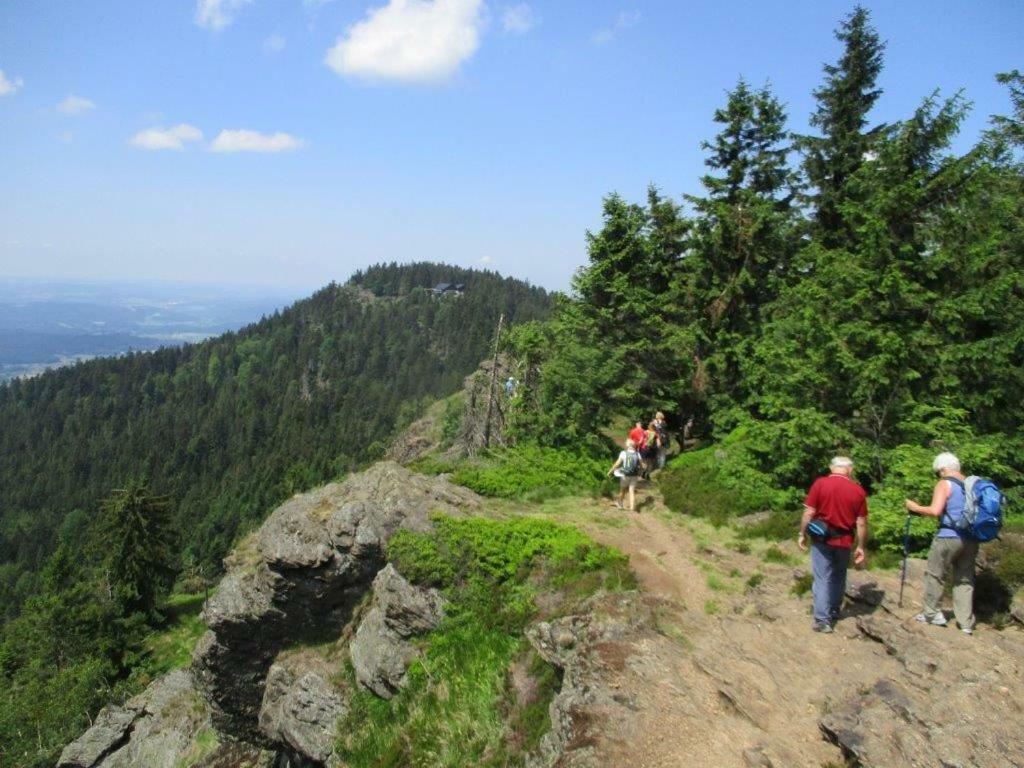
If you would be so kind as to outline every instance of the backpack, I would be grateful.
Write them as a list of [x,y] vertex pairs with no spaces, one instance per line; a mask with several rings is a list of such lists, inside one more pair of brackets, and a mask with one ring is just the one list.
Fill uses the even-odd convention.
[[967,477],[965,484],[955,478],[945,478],[959,485],[964,491],[965,504],[963,513],[958,520],[951,520],[951,528],[978,542],[986,542],[997,538],[1003,522],[1003,514],[1004,496],[992,480],[974,475]]
[[635,476],[639,473],[640,458],[639,454],[635,451],[626,451],[624,455],[621,467],[624,476]]
[[660,440],[662,449],[667,451],[669,444],[669,432],[664,424],[656,428],[656,431]]

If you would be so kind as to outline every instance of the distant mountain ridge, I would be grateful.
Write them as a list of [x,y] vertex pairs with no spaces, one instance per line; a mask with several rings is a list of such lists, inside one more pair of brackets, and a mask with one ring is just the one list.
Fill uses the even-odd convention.
[[[382,455],[395,429],[411,422],[429,402],[455,391],[488,352],[500,313],[510,322],[544,318],[551,303],[545,290],[492,273],[424,263],[403,266],[383,265],[360,271],[345,285],[332,284],[288,308],[246,328],[198,344],[93,361],[0,386],[0,601],[8,618],[38,587],[38,570],[60,541],[74,542],[90,535],[90,522],[100,500],[129,477],[143,478],[154,491],[170,495],[181,540],[182,565],[204,565],[213,572],[239,532],[257,524],[275,505],[293,493],[319,484]],[[464,296],[435,298],[426,289],[440,282],[465,283]]]

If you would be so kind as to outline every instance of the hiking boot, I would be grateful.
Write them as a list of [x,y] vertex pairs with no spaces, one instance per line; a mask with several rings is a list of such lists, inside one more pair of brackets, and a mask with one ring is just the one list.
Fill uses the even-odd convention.
[[915,617],[916,621],[923,623],[927,623],[936,626],[945,627],[948,623],[943,613],[939,612],[930,617],[923,613],[919,614]]
[[960,630],[962,633],[969,636],[973,635],[974,630],[971,628],[965,627],[961,627]]
[[833,633],[834,630],[831,624],[822,622],[817,622],[812,626],[813,631],[820,633],[827,634]]
[[613,505],[618,509],[623,509],[623,505],[620,501],[616,500]]

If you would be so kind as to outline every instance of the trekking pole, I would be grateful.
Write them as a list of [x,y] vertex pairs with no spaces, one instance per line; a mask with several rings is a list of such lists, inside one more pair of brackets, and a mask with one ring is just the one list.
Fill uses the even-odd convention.
[[907,562],[909,550],[909,540],[911,520],[909,512],[906,516],[905,528],[903,542],[903,558],[901,572],[899,597],[898,602],[898,607],[902,609],[902,602],[907,570]]

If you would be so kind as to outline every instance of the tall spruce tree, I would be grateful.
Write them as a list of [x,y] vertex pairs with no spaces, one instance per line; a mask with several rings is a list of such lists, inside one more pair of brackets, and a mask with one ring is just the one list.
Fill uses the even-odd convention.
[[844,221],[844,205],[857,201],[847,183],[874,150],[875,142],[885,133],[886,127],[881,125],[868,129],[868,115],[882,92],[876,85],[883,66],[884,44],[870,22],[870,12],[859,5],[841,24],[834,36],[845,46],[838,63],[824,65],[825,83],[813,92],[818,104],[809,122],[820,130],[821,136],[801,136],[800,143],[805,154],[804,167],[807,182],[813,189],[806,200],[814,211],[815,235],[826,247],[838,247],[848,243],[853,234]]
[[698,354],[708,369],[711,400],[718,411],[743,398],[739,361],[746,354],[759,326],[763,309],[769,306],[789,279],[791,259],[797,244],[796,212],[792,204],[794,176],[786,160],[790,149],[784,108],[767,86],[755,91],[742,79],[727,96],[726,105],[715,112],[714,121],[723,127],[714,139],[701,145],[710,153],[704,162],[711,171],[701,178],[707,195],[687,198],[698,214],[688,242],[685,270],[681,274],[687,301],[697,306],[696,321],[702,332]]
[[159,597],[171,586],[175,572],[174,543],[175,537],[170,518],[170,505],[167,497],[153,495],[140,481],[132,480],[124,488],[115,490],[103,503],[101,526],[102,545],[107,553],[104,564],[113,593],[125,607],[126,614],[136,612],[150,613],[156,608]]
[[846,221],[856,238],[848,249],[826,248],[819,242],[810,243],[800,255],[801,262],[815,267],[780,296],[752,355],[744,360],[743,372],[750,384],[752,414],[773,424],[773,454],[794,458],[787,481],[797,483],[811,473],[819,455],[830,450],[858,450],[860,456],[874,459],[868,473],[878,480],[882,476],[886,451],[903,441],[934,439],[948,421],[941,416],[956,388],[947,377],[939,393],[935,385],[947,374],[938,367],[942,345],[951,339],[938,308],[947,294],[955,293],[956,265],[949,261],[951,254],[937,249],[933,230],[972,172],[971,160],[944,155],[963,118],[967,104],[958,96],[943,102],[928,98],[910,119],[899,124],[889,137],[876,142],[877,156],[857,170],[846,185],[862,201],[846,210]]

